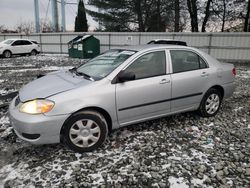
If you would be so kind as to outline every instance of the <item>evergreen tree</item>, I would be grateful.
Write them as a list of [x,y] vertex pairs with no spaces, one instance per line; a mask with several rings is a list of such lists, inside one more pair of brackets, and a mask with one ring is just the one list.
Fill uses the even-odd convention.
[[129,1],[121,0],[89,0],[89,4],[94,6],[99,9],[96,11],[87,10],[88,14],[90,14],[96,22],[98,22],[100,26],[100,28],[104,28],[105,31],[118,31],[116,32],[125,31],[131,31],[130,26],[131,22],[129,21],[133,20],[133,16],[131,13],[130,5]]
[[78,11],[77,15],[75,19],[75,32],[86,32],[88,31],[88,27],[86,15],[85,8],[83,1],[84,0],[80,0],[78,6]]
[[149,31],[156,32],[161,31],[165,31],[167,23],[173,16],[173,10],[170,11],[170,6],[172,6],[172,2],[164,0],[104,0],[89,0],[89,4],[95,6],[99,10],[98,12],[89,10],[86,11],[94,18],[95,22],[96,21],[103,27],[105,31],[141,31],[139,32]]

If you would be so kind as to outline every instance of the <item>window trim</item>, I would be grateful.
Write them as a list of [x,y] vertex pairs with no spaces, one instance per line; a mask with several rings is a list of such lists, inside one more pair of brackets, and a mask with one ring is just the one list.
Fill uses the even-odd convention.
[[[176,74],[180,73],[193,71],[206,69],[210,68],[209,65],[205,59],[200,54],[195,51],[191,49],[169,49],[168,52],[170,60],[171,74]],[[191,52],[197,55],[199,60],[199,69],[187,70],[188,71],[173,72],[173,64],[171,55],[171,51],[182,51]],[[200,59],[202,59],[205,63],[207,67],[205,68],[200,68]]]
[[150,53],[157,52],[164,52],[165,54],[165,73],[163,74],[154,76],[146,77],[141,78],[129,81],[128,82],[140,80],[149,78],[158,77],[165,75],[168,75],[170,73],[169,64],[169,60],[168,56],[167,51],[166,49],[157,49],[153,50],[147,51],[139,55],[129,62],[126,66],[122,68],[119,72],[114,78],[111,83],[114,84],[115,84],[119,83],[117,79],[117,77],[121,71],[125,71],[128,67],[138,59],[143,56]]

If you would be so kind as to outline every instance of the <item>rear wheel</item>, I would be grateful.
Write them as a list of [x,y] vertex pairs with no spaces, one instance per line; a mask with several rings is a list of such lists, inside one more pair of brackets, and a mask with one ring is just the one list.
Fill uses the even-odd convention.
[[71,117],[69,119],[66,123],[63,132],[63,136],[68,147],[73,150],[79,152],[87,152],[96,149],[102,145],[106,139],[108,131],[108,127],[106,121],[103,116],[99,113],[94,111],[84,111],[77,113]]
[[219,110],[221,105],[222,97],[221,93],[217,90],[213,88],[212,88],[207,91],[207,92],[204,96],[201,103],[199,110],[200,114],[204,117],[208,117],[215,116],[217,114]]
[[6,58],[10,58],[12,55],[11,51],[7,50],[3,52],[3,56]]
[[37,55],[37,51],[36,50],[32,50],[30,54],[32,56],[33,56]]

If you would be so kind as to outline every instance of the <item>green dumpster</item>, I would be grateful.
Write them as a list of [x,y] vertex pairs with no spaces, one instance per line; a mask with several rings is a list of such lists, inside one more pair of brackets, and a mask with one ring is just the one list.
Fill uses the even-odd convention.
[[79,58],[86,59],[92,58],[100,54],[100,41],[92,35],[80,35],[68,42],[68,49],[69,57],[75,58]]

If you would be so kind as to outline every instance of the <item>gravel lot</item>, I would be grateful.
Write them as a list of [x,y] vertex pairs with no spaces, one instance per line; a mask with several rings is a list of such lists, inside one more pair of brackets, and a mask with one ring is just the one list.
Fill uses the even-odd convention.
[[[185,113],[134,125],[114,131],[108,139],[103,147],[93,152],[81,154],[72,152],[60,144],[41,146],[32,146],[18,139],[12,131],[7,114],[7,108],[0,108],[0,187],[129,187],[237,187],[250,187],[250,65],[237,65],[237,88],[233,97],[224,101],[220,112],[213,118],[202,118],[194,113]],[[71,58],[65,56],[47,55],[40,55],[35,57],[19,57],[8,59],[0,59],[0,95],[4,95],[17,90],[24,84],[35,78],[38,74],[79,65],[85,61]],[[6,101],[0,99],[0,105]]]

